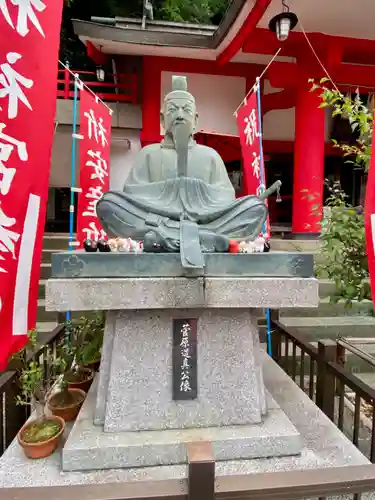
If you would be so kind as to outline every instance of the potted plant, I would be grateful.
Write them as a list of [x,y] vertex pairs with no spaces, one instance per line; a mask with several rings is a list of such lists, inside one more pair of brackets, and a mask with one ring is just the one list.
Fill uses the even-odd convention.
[[58,370],[59,360],[47,354],[43,356],[42,362],[40,362],[37,353],[36,332],[32,331],[29,335],[29,342],[25,348],[21,350],[17,356],[20,388],[20,394],[17,395],[16,402],[20,405],[30,405],[35,412],[35,416],[31,420],[27,421],[18,433],[18,440],[25,453],[28,458],[36,459],[45,458],[54,452],[57,448],[65,428],[65,423],[63,419],[58,416],[47,416],[45,411],[47,399],[52,389],[55,380],[51,373],[57,374]]
[[48,402],[49,409],[53,414],[61,417],[66,421],[73,421],[77,416],[85,398],[87,387],[84,383],[91,382],[93,375],[91,370],[85,371],[77,364],[76,360],[81,348],[81,344],[82,340],[75,330],[75,335],[69,336],[61,342],[57,348],[61,365],[62,375],[58,382],[58,389],[50,398]]

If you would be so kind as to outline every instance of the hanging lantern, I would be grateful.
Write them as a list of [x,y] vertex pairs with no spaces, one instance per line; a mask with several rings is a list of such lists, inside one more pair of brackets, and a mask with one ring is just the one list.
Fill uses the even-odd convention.
[[282,0],[283,9],[282,13],[279,14],[272,18],[269,24],[269,29],[276,34],[278,41],[284,41],[288,38],[290,31],[294,29],[298,22],[298,18],[296,14],[290,12],[289,6],[285,2],[285,0]]

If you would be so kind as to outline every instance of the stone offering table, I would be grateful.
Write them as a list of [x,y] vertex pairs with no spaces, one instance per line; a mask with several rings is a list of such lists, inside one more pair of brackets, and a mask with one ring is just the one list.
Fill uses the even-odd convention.
[[[255,272],[266,274],[266,261],[276,257],[255,254],[226,256],[232,274],[226,276],[222,256],[210,255],[212,262],[218,257],[218,276],[182,277],[131,277],[135,260],[138,267],[150,270],[149,255],[77,253],[73,255],[56,254],[53,263],[53,278],[47,282],[46,309],[53,311],[107,310],[104,346],[95,402],[92,396],[87,401],[63,450],[63,470],[68,471],[180,464],[186,462],[186,442],[206,440],[212,441],[215,459],[219,461],[277,456],[298,455],[303,446],[298,432],[264,387],[257,322],[258,310],[265,308],[315,307],[318,303],[318,283],[313,277],[298,277],[312,269],[312,256],[299,257],[298,265],[292,266],[287,278],[286,254],[279,253],[279,276],[260,277],[246,276]],[[115,258],[119,278],[80,277],[77,271],[101,275],[106,265],[110,270]],[[159,257],[160,265],[155,267],[156,275],[167,260],[164,254],[152,254],[153,266]],[[62,270],[67,276],[75,273],[75,277],[61,277]],[[233,275],[235,265],[241,274]],[[91,264],[103,259],[102,265]],[[289,253],[287,262],[294,262]],[[84,264],[77,267],[77,258]],[[209,272],[214,275],[213,263]],[[68,259],[71,263],[61,265]]]

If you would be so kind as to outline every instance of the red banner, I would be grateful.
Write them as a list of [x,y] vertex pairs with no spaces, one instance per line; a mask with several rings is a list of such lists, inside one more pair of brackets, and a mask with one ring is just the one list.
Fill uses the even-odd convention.
[[[239,132],[243,162],[243,195],[259,195],[266,190],[266,183],[264,163],[261,159],[261,136],[260,131],[258,103],[256,90],[249,95],[246,102],[237,112],[237,124]],[[262,236],[269,240],[270,234],[269,216],[265,225],[262,231]]]
[[62,5],[62,0],[55,0],[44,3],[40,0],[0,0],[0,31],[1,35],[0,54],[0,369],[4,367],[10,355],[18,350],[26,343],[28,331],[36,326],[38,287],[47,199],[57,91],[57,65]]
[[106,238],[106,234],[102,228],[96,214],[96,204],[105,192],[109,190],[109,177],[111,134],[111,111],[93,95],[85,90],[81,90],[80,97],[80,133],[81,137],[80,146],[80,192],[78,198],[77,233],[77,240],[80,248],[86,239],[98,240]]
[[373,303],[375,304],[375,135],[373,135],[372,150],[366,189],[366,194],[364,215],[366,238],[366,248],[368,259],[368,265],[370,277],[371,290]]

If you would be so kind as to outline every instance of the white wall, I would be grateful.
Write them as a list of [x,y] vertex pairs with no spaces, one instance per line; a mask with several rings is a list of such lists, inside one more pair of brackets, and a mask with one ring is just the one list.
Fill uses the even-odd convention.
[[[111,147],[110,187],[112,189],[122,189],[128,175],[137,155],[141,149],[140,136],[140,130],[118,129],[112,132],[113,136]],[[126,137],[130,142],[130,149],[124,147],[125,145],[123,141],[116,141],[120,137]]]
[[[203,130],[207,132],[216,132],[225,134],[238,135],[236,120],[233,113],[245,95],[246,85],[246,79],[239,77],[185,73],[182,75],[187,76],[188,86],[188,90],[195,96],[199,118],[197,130]],[[165,95],[171,91],[172,77],[183,73],[162,72],[161,80],[162,94],[161,106]]]
[[[294,141],[295,135],[295,107],[288,109],[271,111],[266,114],[263,121],[263,134],[264,140]],[[326,114],[325,127],[325,139],[328,143],[331,127],[331,113],[329,109],[324,110]],[[268,94],[278,92],[283,89],[278,89],[271,87],[267,79],[264,83],[264,94]]]
[[[131,168],[135,156],[140,150],[140,131],[138,130],[113,128],[112,133],[110,174],[110,185],[111,189],[121,189]],[[53,145],[49,187],[71,187],[71,159],[72,137],[72,127],[68,125],[58,125],[54,138]],[[79,140],[77,140],[76,165],[76,185],[78,185],[79,173]],[[128,139],[130,142],[130,150],[127,141],[117,139]]]

